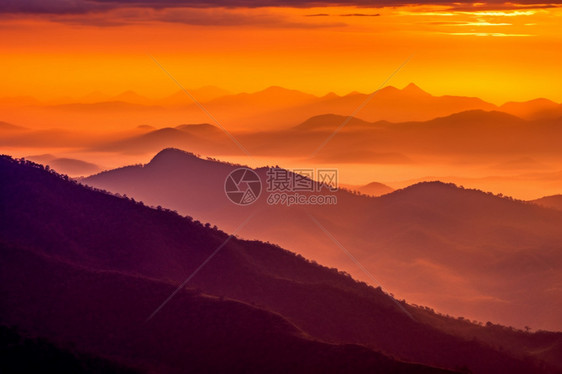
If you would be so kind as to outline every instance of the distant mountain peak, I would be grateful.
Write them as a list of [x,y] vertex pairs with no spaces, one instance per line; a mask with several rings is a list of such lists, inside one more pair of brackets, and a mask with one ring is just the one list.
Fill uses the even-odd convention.
[[307,93],[302,92],[298,90],[290,89],[279,86],[270,86],[260,91],[254,93],[257,94],[267,94],[272,95],[293,96],[310,97],[314,97],[314,96]]
[[182,130],[191,130],[196,129],[206,131],[220,131],[217,127],[208,123],[200,123],[196,124],[182,124],[174,127],[177,129]]
[[294,127],[293,129],[300,130],[310,130],[331,129],[336,127],[340,125],[345,122],[349,127],[354,126],[367,126],[372,125],[368,122],[355,117],[351,117],[348,121],[348,117],[346,116],[335,114],[323,114],[321,115],[313,116],[302,123]]
[[545,207],[560,210],[562,210],[562,194],[556,194],[558,195],[545,196],[541,198],[535,200],[529,201],[532,203]]
[[492,121],[510,123],[515,123],[526,122],[519,117],[515,116],[511,114],[495,110],[488,111],[480,109],[473,109],[460,112],[454,113],[450,115],[442,117],[438,117],[430,121],[450,121],[453,123],[461,123],[464,121],[473,121],[476,123],[484,121]]
[[261,91],[291,91],[291,90],[280,86],[272,85],[274,86],[269,86],[266,88]]
[[397,190],[387,195],[388,196],[406,196],[406,195],[419,197],[424,196],[433,195],[437,192],[443,196],[447,193],[454,193],[462,191],[460,187],[453,183],[449,183],[441,181],[436,179],[437,180],[431,180],[418,182]]
[[447,183],[436,179],[436,180],[421,181],[400,189],[398,189],[393,193],[397,194],[415,192],[431,190],[435,189],[452,190],[457,190],[459,189],[457,185],[453,183]]
[[342,97],[333,92],[330,92],[321,97],[323,99],[334,99]]
[[190,159],[195,159],[199,160],[200,157],[193,153],[185,151],[175,148],[165,148],[159,152],[153,157],[149,163],[152,165],[156,163],[166,163],[176,161],[184,161]]
[[456,199],[460,201],[466,200],[469,196],[481,198],[489,201],[493,200],[496,201],[503,200],[519,206],[521,202],[510,197],[500,194],[498,195],[475,188],[466,188],[460,185],[454,183],[437,180],[432,180],[415,183],[402,189],[399,189],[385,196],[399,197],[404,198],[406,195],[419,201],[433,202],[442,201],[451,201],[451,199]]
[[378,92],[385,93],[399,93],[401,90],[393,86],[386,86],[381,89],[377,90]]
[[503,104],[500,108],[512,105],[523,104],[533,104],[549,106],[556,106],[559,104],[547,98],[536,98],[531,100],[523,101],[510,101]]
[[146,124],[141,124],[143,125],[139,125],[135,128],[137,129],[146,130],[155,130],[157,129],[153,126]]
[[136,98],[145,98],[131,90],[127,90],[125,91],[124,91],[115,96],[115,97],[119,97]]
[[402,89],[402,92],[413,94],[419,94],[426,95],[430,95],[430,94],[423,90],[418,86],[414,83],[410,83]]
[[26,128],[21,126],[15,125],[7,122],[1,121],[0,122],[0,130],[25,130]]
[[135,104],[146,104],[150,102],[151,100],[143,96],[142,96],[131,90],[127,90],[115,96],[106,99],[109,101],[120,101],[127,102]]

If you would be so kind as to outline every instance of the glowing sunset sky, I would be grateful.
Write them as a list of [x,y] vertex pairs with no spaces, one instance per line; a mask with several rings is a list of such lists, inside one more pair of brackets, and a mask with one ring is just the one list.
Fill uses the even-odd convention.
[[497,103],[543,97],[562,102],[562,72],[560,68],[562,57],[561,9],[554,5],[537,4],[467,3],[410,4],[390,1],[378,2],[377,8],[362,1],[349,2],[344,7],[333,2],[279,1],[131,1],[27,1],[3,1],[0,6],[1,25],[0,96],[32,96],[44,100],[59,97],[79,97],[95,91],[111,94],[131,90],[150,97],[160,97],[176,92],[178,88],[151,59],[151,54],[187,88],[214,85],[236,92],[260,90],[272,84],[318,94],[334,91],[341,94],[356,90],[366,92],[373,91],[408,58],[413,57],[389,83],[399,87],[414,82],[433,94],[448,94],[476,96]]

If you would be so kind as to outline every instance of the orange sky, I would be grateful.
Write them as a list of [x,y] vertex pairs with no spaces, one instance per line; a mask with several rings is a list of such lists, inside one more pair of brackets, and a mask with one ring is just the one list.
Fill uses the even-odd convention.
[[[235,92],[259,90],[267,86],[278,85],[318,94],[334,91],[341,94],[356,90],[366,92],[375,90],[408,57],[413,57],[389,83],[399,87],[413,81],[432,94],[472,95],[495,103],[544,97],[562,102],[562,73],[559,67],[562,56],[561,10],[557,8],[477,5],[463,6],[409,6],[378,8],[337,7],[295,8],[280,7],[250,8],[223,8],[219,7],[162,9],[120,8],[102,12],[82,14],[4,13],[0,30],[2,37],[0,44],[0,96],[32,96],[45,100],[61,97],[79,97],[97,90],[112,95],[129,89],[154,98],[178,91],[177,87],[151,59],[151,54],[186,87],[193,88],[208,85],[215,85]],[[343,16],[358,13],[380,16]]]

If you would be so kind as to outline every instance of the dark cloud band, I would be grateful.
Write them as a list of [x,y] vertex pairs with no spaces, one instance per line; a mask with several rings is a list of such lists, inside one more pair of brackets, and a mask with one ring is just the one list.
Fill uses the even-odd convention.
[[[47,14],[82,14],[96,12],[102,12],[115,9],[128,8],[150,8],[155,9],[178,8],[199,8],[222,7],[232,8],[241,7],[253,8],[264,7],[297,7],[302,8],[328,6],[355,6],[369,8],[378,8],[386,6],[414,5],[431,4],[439,5],[464,6],[471,7],[474,0],[382,0],[378,1],[368,0],[353,0],[349,1],[335,0],[166,0],[162,1],[148,0],[2,0],[0,4],[0,13]],[[516,3],[526,5],[545,5],[545,1],[537,0],[523,0]],[[503,0],[492,0],[485,3],[494,6],[513,6],[513,3],[507,3]],[[562,5],[562,0],[549,1],[547,5]],[[348,16],[364,16],[368,14],[356,13]]]

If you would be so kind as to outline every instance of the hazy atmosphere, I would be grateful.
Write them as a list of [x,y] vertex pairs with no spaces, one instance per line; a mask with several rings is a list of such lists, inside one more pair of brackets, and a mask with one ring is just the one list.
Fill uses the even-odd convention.
[[407,1],[225,1],[24,0],[0,2],[0,300],[0,372],[117,373],[562,373],[562,72],[562,3]]

